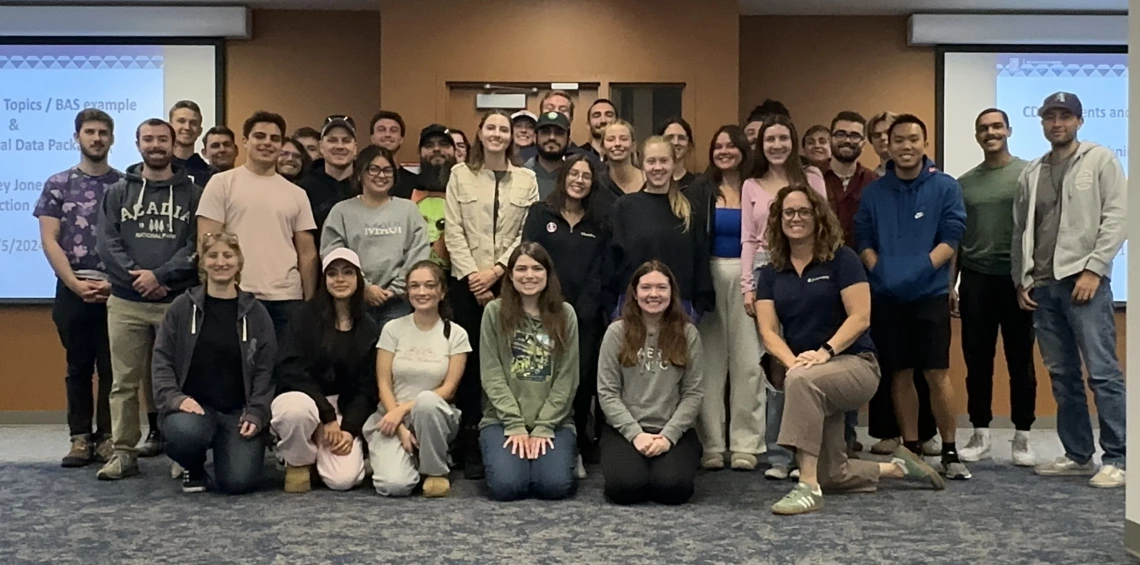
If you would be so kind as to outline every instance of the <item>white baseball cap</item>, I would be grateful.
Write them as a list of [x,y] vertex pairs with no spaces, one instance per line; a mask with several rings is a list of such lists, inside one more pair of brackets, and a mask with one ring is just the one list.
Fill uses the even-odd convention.
[[357,253],[347,248],[339,248],[332,251],[325,256],[322,261],[322,271],[327,270],[332,263],[337,260],[344,260],[357,268],[362,270],[360,259]]

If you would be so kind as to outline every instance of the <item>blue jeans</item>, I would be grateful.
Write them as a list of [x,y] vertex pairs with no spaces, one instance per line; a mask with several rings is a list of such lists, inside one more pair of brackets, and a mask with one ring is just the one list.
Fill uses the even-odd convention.
[[218,491],[227,494],[241,494],[253,491],[258,487],[261,479],[265,446],[260,434],[248,439],[240,435],[239,413],[223,413],[204,406],[205,415],[177,412],[166,415],[162,423],[162,428],[166,443],[166,453],[173,460],[188,470],[204,470],[207,450],[214,449],[214,485]]
[[259,300],[266,309],[270,317],[274,327],[275,335],[279,344],[282,342],[283,335],[292,317],[293,312],[305,301],[299,300],[279,300],[275,301],[265,300]]
[[791,466],[794,460],[794,454],[788,449],[778,444],[778,439],[784,412],[785,395],[782,390],[778,391],[766,385],[767,402],[766,407],[766,429],[767,461],[772,467],[781,466]]
[[1082,356],[1088,371],[1088,383],[1094,394],[1098,415],[1103,464],[1124,468],[1126,448],[1126,398],[1124,378],[1116,354],[1116,335],[1112,294],[1108,278],[1103,278],[1095,294],[1088,304],[1075,305],[1071,297],[1076,280],[1076,276],[1032,290],[1032,298],[1039,305],[1034,313],[1034,323],[1042,356],[1051,378],[1053,394],[1058,405],[1057,429],[1067,457],[1077,463],[1086,464],[1096,453],[1081,364]]
[[480,430],[479,439],[485,470],[486,483],[492,499],[502,501],[518,500],[530,496],[550,500],[564,499],[572,495],[576,486],[574,477],[576,437],[573,429],[562,427],[555,430],[554,447],[535,460],[527,460],[511,454],[510,449],[502,447],[505,441],[504,428],[501,424],[495,424]]

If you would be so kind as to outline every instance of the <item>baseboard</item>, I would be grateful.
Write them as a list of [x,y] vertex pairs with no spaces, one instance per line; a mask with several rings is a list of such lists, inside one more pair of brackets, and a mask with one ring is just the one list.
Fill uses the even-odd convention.
[[[990,429],[1015,429],[1014,425],[1009,417],[999,416],[995,416],[989,425]],[[1037,417],[1032,427],[1034,429],[1056,429],[1056,416],[1050,416],[1048,417]],[[968,415],[959,415],[957,422],[958,429],[973,429],[973,425],[970,421]],[[868,415],[864,412],[859,413],[859,425],[865,427],[868,425]],[[1093,422],[1094,429],[1098,427],[1094,417]]]
[[1126,520],[1124,538],[1124,544],[1127,551],[1135,557],[1140,558],[1140,524],[1131,520]]
[[67,424],[66,411],[0,411],[0,425],[63,425]]

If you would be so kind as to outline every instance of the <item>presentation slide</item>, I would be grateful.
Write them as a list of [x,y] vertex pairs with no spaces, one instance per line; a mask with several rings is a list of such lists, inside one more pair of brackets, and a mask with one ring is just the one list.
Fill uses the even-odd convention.
[[[968,53],[948,52],[944,58],[943,96],[942,167],[949,174],[957,177],[982,162],[983,154],[974,137],[974,119],[985,108],[996,107],[1008,113],[1013,133],[1009,140],[1010,152],[1026,161],[1036,159],[1050,150],[1037,111],[1042,101],[1052,93],[1062,91],[1077,94],[1083,104],[1084,122],[1077,139],[1098,143],[1113,150],[1121,161],[1124,171],[1128,171],[1128,67],[1126,54],[1028,53]],[[1115,260],[1110,277],[1114,300],[1122,302],[1127,300],[1127,242]]]
[[54,296],[55,276],[41,250],[38,222],[32,214],[47,178],[78,163],[80,152],[74,139],[76,114],[87,107],[105,110],[115,121],[115,139],[108,162],[120,171],[141,160],[134,138],[137,125],[148,118],[166,118],[168,108],[181,99],[192,99],[202,107],[204,130],[216,123],[216,46],[205,45],[0,45],[0,164],[0,271],[8,274],[0,280],[0,301],[50,299]]

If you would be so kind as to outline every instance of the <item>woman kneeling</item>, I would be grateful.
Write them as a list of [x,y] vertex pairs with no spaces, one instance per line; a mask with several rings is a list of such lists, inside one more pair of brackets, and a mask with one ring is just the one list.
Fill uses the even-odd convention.
[[272,322],[264,306],[250,293],[242,292],[237,285],[244,260],[236,236],[224,233],[204,236],[200,264],[204,286],[196,287],[174,300],[159,330],[153,355],[153,385],[156,405],[163,416],[162,427],[166,440],[166,454],[183,468],[183,491],[189,493],[207,491],[207,478],[204,467],[208,450],[214,449],[214,488],[226,494],[240,494],[256,489],[261,477],[265,448],[261,435],[269,419],[276,342]]
[[881,477],[905,478],[926,482],[941,490],[945,482],[930,466],[901,446],[890,463],[848,459],[844,428],[845,412],[858,409],[875,395],[881,375],[868,330],[870,322],[870,292],[864,268],[853,250],[842,245],[842,229],[825,199],[809,187],[796,185],[781,189],[773,204],[766,231],[771,261],[757,272],[755,308],[764,348],[786,368],[785,407],[778,444],[795,449],[800,471],[799,484],[771,508],[775,514],[800,514],[822,509],[822,488],[837,492],[874,492]]
[[693,426],[700,411],[702,399],[701,344],[698,332],[685,313],[677,289],[677,281],[667,266],[658,261],[649,261],[635,271],[627,289],[621,318],[609,326],[601,346],[598,380],[598,398],[608,423],[601,435],[601,460],[606,496],[617,504],[631,504],[651,500],[664,504],[683,504],[692,496],[702,448]]
[[471,348],[466,330],[450,321],[449,309],[444,301],[446,293],[445,274],[441,267],[428,259],[414,264],[406,277],[405,290],[415,312],[389,322],[383,329],[378,346],[377,371],[381,407],[364,425],[364,435],[368,444],[374,486],[379,494],[387,496],[407,496],[419,485],[421,474],[424,478],[423,492],[425,497],[443,497],[449,492],[448,445],[455,439],[460,423],[460,411],[451,404],[463,375],[467,356]]

